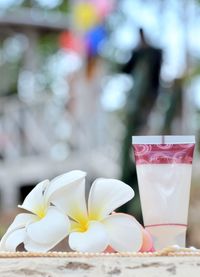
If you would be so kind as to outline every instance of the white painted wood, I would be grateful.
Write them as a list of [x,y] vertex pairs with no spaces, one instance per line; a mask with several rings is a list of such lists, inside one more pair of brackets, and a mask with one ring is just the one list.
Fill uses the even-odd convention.
[[135,277],[133,276],[142,277],[167,277],[172,276],[189,277],[187,276],[196,277],[200,277],[200,257],[169,257],[109,257],[67,258],[25,258],[0,258],[0,276],[3,277],[21,277],[25,276],[36,277],[60,277],[64,276],[77,277],[93,277],[104,276],[109,277],[113,276],[128,277]]

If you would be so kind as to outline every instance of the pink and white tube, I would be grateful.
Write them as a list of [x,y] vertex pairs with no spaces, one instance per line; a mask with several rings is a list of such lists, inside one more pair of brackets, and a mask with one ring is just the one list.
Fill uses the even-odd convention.
[[177,244],[183,247],[185,246],[185,242],[186,234],[189,203],[190,189],[193,155],[195,143],[195,136],[133,136],[132,140],[134,151],[136,166],[141,202],[143,217],[145,228],[149,231],[153,239],[155,250],[161,249],[167,246]]

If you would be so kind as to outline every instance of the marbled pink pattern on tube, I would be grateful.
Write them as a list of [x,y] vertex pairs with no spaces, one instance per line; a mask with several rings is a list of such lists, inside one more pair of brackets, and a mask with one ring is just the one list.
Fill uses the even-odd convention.
[[137,164],[169,164],[173,163],[180,164],[192,164],[194,148],[194,144],[190,143],[186,144],[133,144],[136,165]]

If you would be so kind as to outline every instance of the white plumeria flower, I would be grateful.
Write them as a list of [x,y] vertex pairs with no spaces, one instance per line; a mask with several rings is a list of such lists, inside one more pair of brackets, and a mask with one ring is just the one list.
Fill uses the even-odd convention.
[[57,200],[60,192],[62,195],[62,188],[64,185],[66,193],[67,188],[80,182],[85,176],[85,172],[75,170],[57,177],[50,182],[47,180],[41,182],[29,193],[20,207],[32,213],[22,213],[18,215],[10,226],[0,242],[0,251],[15,251],[19,244],[24,243],[25,250],[30,251],[45,252],[51,249],[69,234],[70,228],[70,223],[69,219],[65,213],[57,207],[51,204],[55,194]]
[[142,228],[135,218],[129,215],[120,213],[111,213],[116,209],[134,197],[134,192],[132,188],[119,180],[111,179],[98,179],[93,183],[89,193],[88,204],[86,206],[85,195],[85,180],[82,179],[65,192],[63,188],[63,193],[54,198],[52,202],[58,207],[65,211],[71,219],[71,229],[69,237],[69,245],[73,250],[83,252],[103,252],[109,245],[115,250],[120,252],[123,251],[139,251],[142,246],[143,238]]

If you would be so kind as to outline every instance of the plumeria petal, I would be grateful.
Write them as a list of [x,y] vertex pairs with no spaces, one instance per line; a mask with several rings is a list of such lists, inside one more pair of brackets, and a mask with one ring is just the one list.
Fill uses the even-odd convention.
[[92,220],[98,220],[103,218],[122,205],[127,202],[134,197],[134,192],[132,188],[124,183],[118,180],[112,179],[106,179],[100,178],[102,179],[98,179],[93,183],[89,194],[88,205],[89,218]]
[[135,252],[139,251],[142,245],[143,241],[143,235],[141,226],[134,217],[131,216],[126,214],[116,213],[109,216],[103,220],[101,221],[104,226],[105,227],[109,237],[109,245],[114,249],[120,252],[127,251],[135,251]]
[[8,234],[6,241],[5,239],[4,247],[1,248],[2,250],[7,251],[13,252],[16,251],[17,246],[23,242],[26,236],[25,228],[21,228],[23,229],[18,229],[12,232],[10,232],[9,236]]
[[19,205],[19,207],[24,209],[30,211],[35,214],[38,214],[38,210],[40,212],[45,210],[47,206],[47,199],[45,196],[47,190],[50,183],[49,180],[44,180],[36,185],[33,189],[26,197],[22,205]]
[[[21,242],[22,235],[24,232],[24,228],[26,225],[27,224],[34,222],[37,220],[37,216],[30,214],[23,213],[16,216],[13,222],[7,230],[7,231],[2,238],[0,244],[0,249],[6,251],[11,251],[11,249],[13,249],[13,252],[19,243],[20,244],[22,241]],[[17,235],[18,234],[19,234],[19,238],[14,239]]]
[[12,223],[7,230],[7,232],[9,232],[13,230],[21,228],[26,226],[26,224],[33,223],[31,222],[37,221],[38,217],[36,215],[27,213],[22,213],[17,215]]
[[50,200],[57,196],[57,192],[62,191],[64,188],[64,190],[69,187],[68,186],[77,182],[80,182],[85,178],[86,174],[87,173],[80,170],[74,170],[58,176],[51,180],[51,182],[47,192],[47,198],[51,199]]
[[65,214],[55,207],[51,206],[48,210],[44,218],[27,226],[26,231],[28,236],[33,242],[41,244],[56,244],[66,237],[68,235],[70,228],[70,223],[68,218]]
[[153,240],[150,234],[147,230],[143,228],[142,230],[143,236],[143,242],[142,246],[140,250],[140,252],[148,252],[152,251],[153,247]]
[[50,250],[55,246],[56,246],[57,242],[52,242],[48,244],[43,244],[37,243],[33,241],[28,237],[26,236],[25,240],[24,241],[24,246],[27,251],[32,252],[46,252]]
[[107,248],[108,244],[108,238],[107,234],[103,225],[99,222],[91,221],[86,232],[74,232],[69,235],[69,244],[70,248],[76,251],[83,252],[101,252]]
[[66,214],[76,221],[84,224],[87,220],[88,215],[87,214],[87,210],[85,198],[85,173],[81,171],[73,171],[73,175],[71,171],[71,179],[67,176],[66,180],[71,180],[70,184],[64,186],[65,182],[65,176],[63,181],[62,179],[59,179],[55,182],[58,184],[54,186],[59,187],[59,183],[60,181],[62,185],[63,183],[62,189],[57,189],[59,190],[55,191],[51,198],[51,202],[56,206],[63,210]]

